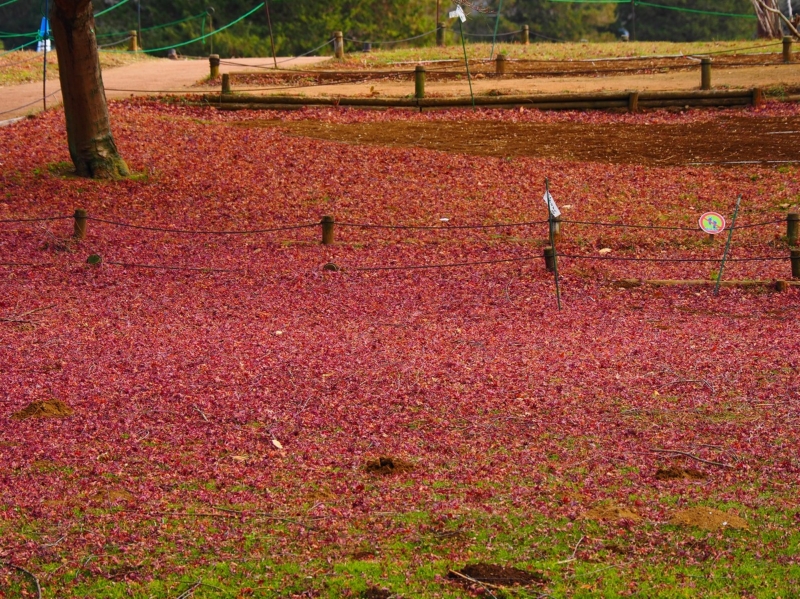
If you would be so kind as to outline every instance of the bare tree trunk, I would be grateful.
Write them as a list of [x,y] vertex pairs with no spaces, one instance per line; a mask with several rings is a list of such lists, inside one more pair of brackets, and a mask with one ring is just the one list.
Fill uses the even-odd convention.
[[50,11],[51,25],[58,55],[59,75],[66,119],[69,150],[78,175],[95,178],[118,178],[129,175],[128,168],[119,154],[111,133],[109,116],[99,63],[99,57],[94,29],[94,20],[91,0],[55,0]]
[[773,39],[780,38],[783,36],[781,21],[777,4],[777,0],[752,0],[756,15],[758,19],[757,33],[757,37]]

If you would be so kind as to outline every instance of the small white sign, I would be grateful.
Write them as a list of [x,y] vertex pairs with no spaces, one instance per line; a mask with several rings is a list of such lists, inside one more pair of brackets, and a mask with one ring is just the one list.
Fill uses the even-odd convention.
[[461,5],[457,5],[456,10],[449,13],[449,18],[454,18],[458,17],[463,23],[467,20],[462,8]]
[[545,202],[548,206],[548,208],[552,217],[560,217],[561,213],[549,191],[546,191],[543,198]]

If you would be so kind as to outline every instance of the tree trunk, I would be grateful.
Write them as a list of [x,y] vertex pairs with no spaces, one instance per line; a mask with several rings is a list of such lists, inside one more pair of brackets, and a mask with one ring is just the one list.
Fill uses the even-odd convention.
[[79,176],[108,179],[123,177],[129,174],[127,166],[119,154],[110,129],[110,122],[100,68],[91,0],[55,0],[50,11],[51,27],[58,57],[60,82],[66,119],[68,144],[71,157]]
[[772,12],[766,9],[768,8],[778,11],[777,0],[752,0],[758,21],[757,30],[757,38],[777,39],[782,37],[781,19],[777,12]]

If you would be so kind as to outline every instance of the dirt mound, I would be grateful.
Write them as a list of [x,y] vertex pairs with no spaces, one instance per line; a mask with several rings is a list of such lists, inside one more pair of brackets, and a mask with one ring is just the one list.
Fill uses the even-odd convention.
[[658,469],[655,475],[655,479],[660,480],[689,479],[693,479],[697,480],[706,478],[705,474],[693,468],[684,469],[677,466],[672,466],[665,469]]
[[478,563],[465,566],[461,571],[450,571],[448,578],[465,583],[477,582],[495,586],[524,586],[546,582],[546,578],[543,574],[536,572],[531,572],[512,567],[507,567],[484,563]]
[[382,456],[374,460],[369,460],[365,467],[366,471],[375,474],[387,475],[390,474],[408,472],[414,470],[414,465],[401,459]]
[[675,525],[692,526],[711,531],[728,528],[749,530],[747,522],[741,518],[735,515],[726,513],[712,508],[700,507],[696,507],[678,512],[670,519],[669,523]]
[[122,489],[110,489],[108,490],[98,492],[97,496],[100,498],[112,503],[125,502],[131,501],[135,499],[134,495],[126,490]]
[[394,596],[389,590],[375,587],[370,587],[364,591],[361,595],[362,599],[388,599]]
[[15,420],[23,420],[31,418],[61,418],[70,416],[74,413],[73,409],[60,400],[55,400],[37,401],[33,402],[24,409],[12,414],[11,418]]
[[595,507],[582,516],[581,519],[597,521],[612,521],[627,520],[635,522],[641,521],[641,517],[636,513],[622,506],[609,505]]

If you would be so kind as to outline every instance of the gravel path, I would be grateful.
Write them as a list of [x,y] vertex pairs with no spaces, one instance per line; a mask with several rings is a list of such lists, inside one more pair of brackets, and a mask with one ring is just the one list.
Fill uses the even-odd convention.
[[[149,95],[165,91],[177,92],[203,92],[204,88],[193,87],[196,82],[209,75],[209,64],[207,59],[183,60],[155,59],[103,71],[103,77],[107,99],[118,98],[134,95]],[[14,86],[0,87],[0,122],[38,112],[42,109],[42,99],[43,91],[41,81]],[[237,65],[221,64],[220,71],[224,73],[245,68],[238,65],[247,65],[248,68],[263,67],[272,68],[272,60],[268,58],[241,58],[231,60]],[[279,58],[281,67],[302,66],[328,60],[328,57],[306,57],[293,59]],[[52,94],[47,100],[48,107],[55,106],[61,103],[60,86],[56,79],[47,83],[47,95]]]

